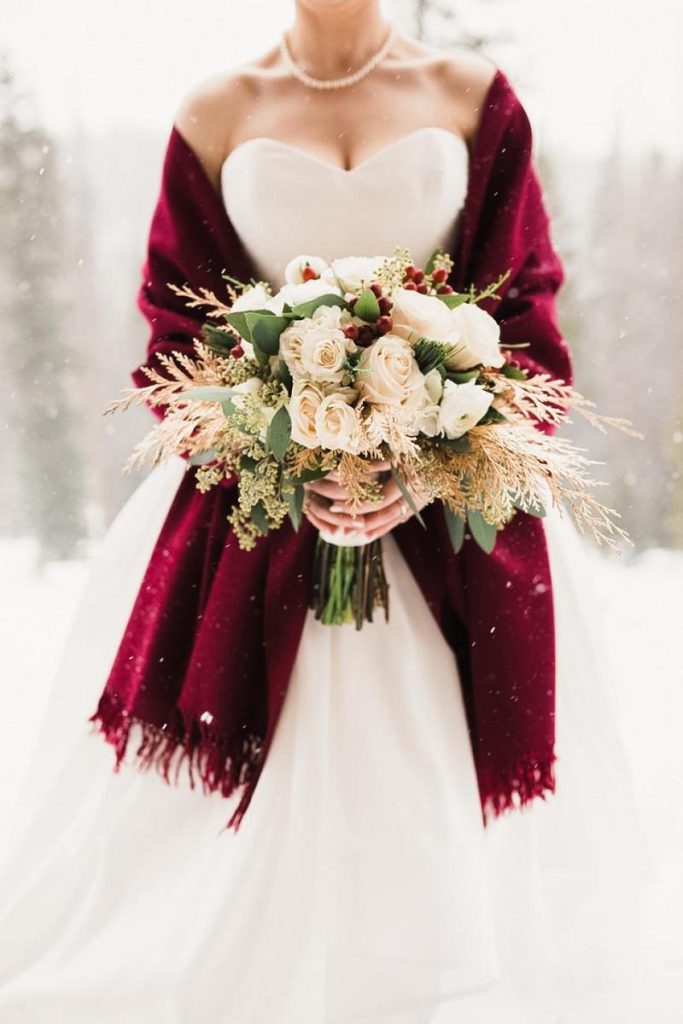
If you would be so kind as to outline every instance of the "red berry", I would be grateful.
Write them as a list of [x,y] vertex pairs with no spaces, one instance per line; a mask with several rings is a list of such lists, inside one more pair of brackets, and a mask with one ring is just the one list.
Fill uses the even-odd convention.
[[345,326],[343,330],[345,337],[354,341],[358,338],[358,324],[350,323]]
[[375,324],[377,331],[381,334],[385,334],[391,331],[393,326],[393,320],[391,316],[383,315],[376,320]]
[[382,294],[382,288],[380,284],[375,282],[370,285],[370,290],[372,291],[376,298],[380,298]]
[[402,286],[406,290],[417,290],[417,285],[415,285],[412,281],[408,281]]
[[420,269],[416,269],[412,275],[412,279],[415,283],[419,285],[424,279],[424,271]]
[[392,306],[392,302],[388,296],[383,296],[383,295],[378,298],[378,303],[381,314],[385,315],[389,312]]
[[404,272],[404,276],[410,279],[412,279],[414,275],[418,269],[415,265],[410,264],[405,268]]
[[428,285],[424,281],[417,285],[417,289],[418,293],[423,294],[427,294],[428,290]]
[[319,275],[316,272],[308,263],[303,268],[301,274],[304,282],[314,279],[317,279]]
[[431,275],[433,283],[437,284],[441,284],[445,282],[448,276],[447,271],[443,266],[434,270]]
[[373,326],[369,324],[363,324],[358,331],[357,341],[361,344],[370,344],[375,338],[375,330]]
[[244,351],[240,344],[236,344],[230,351],[231,358],[237,359],[244,355]]
[[454,290],[450,285],[445,284],[437,288],[437,294],[452,294]]

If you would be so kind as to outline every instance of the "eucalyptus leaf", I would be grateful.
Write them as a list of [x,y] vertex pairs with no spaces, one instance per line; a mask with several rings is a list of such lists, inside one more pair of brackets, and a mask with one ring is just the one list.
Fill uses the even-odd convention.
[[433,269],[434,269],[436,257],[443,251],[439,248],[436,248],[431,255],[426,264],[424,268],[425,275],[430,275]]
[[348,308],[348,304],[344,297],[335,293],[326,293],[306,301],[295,305],[291,309],[291,316],[298,318],[310,317],[319,306],[339,306],[343,308]]
[[274,415],[269,425],[267,433],[267,444],[277,461],[282,461],[291,439],[291,430],[292,426],[289,411],[282,405]]
[[360,294],[353,308],[354,315],[364,320],[372,322],[376,321],[380,315],[380,308],[377,298],[371,289],[364,289]]
[[296,484],[296,485],[311,482],[323,478],[328,475],[329,471],[330,470],[317,467],[305,470],[296,476],[291,476],[287,478],[289,482]]
[[528,513],[530,515],[542,518],[546,516],[546,510],[544,506],[539,504],[538,505],[525,501],[522,500],[513,502],[514,506],[521,511]]
[[211,402],[217,402],[221,403],[231,398],[234,392],[232,388],[216,386],[202,386],[189,389],[175,396],[175,400],[183,400],[188,399]]
[[241,337],[252,343],[251,331],[247,317],[247,311],[240,310],[228,313],[225,318],[229,324],[237,330]]
[[453,292],[451,293],[437,293],[436,297],[442,301],[450,309],[455,308],[463,303],[468,301],[469,297],[468,294],[464,293]]
[[209,449],[203,452],[197,453],[188,457],[188,463],[193,466],[201,466],[209,463],[217,459],[217,452],[213,449]]
[[466,522],[464,518],[456,514],[448,505],[444,503],[443,508],[447,527],[453,550],[456,554],[461,550],[464,540]]
[[242,455],[239,462],[239,469],[242,473],[245,471],[252,472],[258,467],[258,461],[252,457],[247,455]]
[[250,322],[253,343],[269,356],[278,354],[279,344],[280,335],[290,322],[288,317],[269,315],[259,315],[258,318],[253,318]]
[[456,438],[439,437],[435,438],[439,446],[446,447],[460,453],[464,453],[469,452],[471,447],[470,442],[466,435]]
[[222,410],[225,417],[229,418],[237,411],[237,407],[236,407],[231,399],[229,399],[221,403]]
[[206,323],[202,325],[201,331],[205,344],[214,350],[221,353],[229,353],[236,343],[234,335],[218,328],[211,324]]
[[393,477],[406,502],[420,524],[426,529],[426,525],[415,503],[412,495],[403,480],[392,465],[391,472]]
[[250,519],[262,534],[267,534],[269,530],[269,526],[266,514],[265,509],[261,502],[259,502],[251,508]]
[[516,367],[509,363],[505,363],[501,368],[501,374],[509,378],[522,380],[527,378],[527,374],[522,370],[520,368]]
[[472,509],[467,509],[467,523],[473,537],[479,546],[487,553],[491,553],[495,545],[497,536],[497,527],[484,519],[480,512]]
[[477,425],[491,423],[507,422],[507,418],[491,405],[484,415],[477,421]]
[[455,383],[461,384],[477,378],[480,374],[480,368],[476,368],[465,371],[448,371],[445,378],[452,381]]
[[288,514],[294,530],[298,532],[302,521],[303,513],[304,489],[302,485],[297,485],[293,491],[286,492],[285,498],[288,508]]

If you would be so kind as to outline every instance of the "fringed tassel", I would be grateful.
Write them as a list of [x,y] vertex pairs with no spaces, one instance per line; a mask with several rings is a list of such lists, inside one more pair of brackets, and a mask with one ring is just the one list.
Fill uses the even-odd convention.
[[[168,721],[162,727],[130,714],[116,695],[104,692],[100,698],[96,712],[87,720],[93,725],[93,732],[102,734],[107,742],[114,747],[116,756],[114,771],[118,772],[125,756],[133,728],[137,726],[142,734],[133,762],[134,767],[144,772],[152,768],[169,784],[178,785],[181,767],[186,764],[191,789],[195,788],[197,772],[204,794],[218,790],[223,797],[230,797],[240,785],[245,789],[237,806],[225,827],[237,831],[249,803],[262,767],[264,753],[262,737],[256,735],[223,737],[200,719],[187,717],[176,707]],[[176,760],[172,778],[174,756]]]
[[486,824],[491,817],[497,817],[510,810],[524,808],[537,798],[545,799],[548,793],[554,793],[556,784],[554,767],[556,762],[556,755],[552,752],[542,757],[529,755],[522,757],[507,773],[485,767],[479,771],[479,785],[481,794],[483,818]]

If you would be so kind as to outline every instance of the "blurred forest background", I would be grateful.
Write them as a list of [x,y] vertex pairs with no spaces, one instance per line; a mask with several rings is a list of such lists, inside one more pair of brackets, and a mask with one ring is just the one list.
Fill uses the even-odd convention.
[[[155,130],[130,120],[97,132],[73,118],[68,131],[55,132],[42,121],[28,72],[17,73],[10,46],[0,54],[0,315],[3,357],[0,378],[0,420],[6,441],[0,448],[0,538],[35,537],[38,562],[81,556],[102,533],[141,476],[120,474],[131,447],[153,421],[142,409],[117,417],[102,417],[103,408],[129,380],[128,373],[143,359],[148,330],[135,305],[149,222],[158,187],[168,124],[160,123]],[[575,355],[576,386],[607,414],[628,416],[647,439],[637,442],[615,431],[605,436],[578,423],[568,429],[603,465],[594,474],[610,483],[600,496],[620,511],[637,547],[683,548],[683,416],[683,155],[647,142],[637,149],[624,147],[618,120],[602,153],[586,154],[536,133],[536,157],[552,219],[554,238],[568,275],[559,297],[560,322]],[[441,46],[466,44],[492,56],[514,54],[519,42],[508,29],[500,33],[496,16],[508,0],[404,0],[396,6],[404,27]],[[512,58],[498,61],[517,86]]]

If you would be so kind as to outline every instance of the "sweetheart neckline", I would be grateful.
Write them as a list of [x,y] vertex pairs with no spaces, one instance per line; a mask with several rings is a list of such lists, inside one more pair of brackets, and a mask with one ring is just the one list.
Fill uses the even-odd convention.
[[344,168],[305,150],[273,137],[265,136],[256,136],[238,143],[228,154],[221,165],[221,178],[225,169],[233,158],[251,144],[264,144],[273,145],[293,153],[308,161],[322,166],[334,173],[349,177],[363,170],[405,142],[411,140],[425,132],[436,132],[454,140],[461,145],[465,153],[469,158],[469,147],[464,138],[456,133],[439,126],[424,126],[399,136],[364,160],[350,168]]

